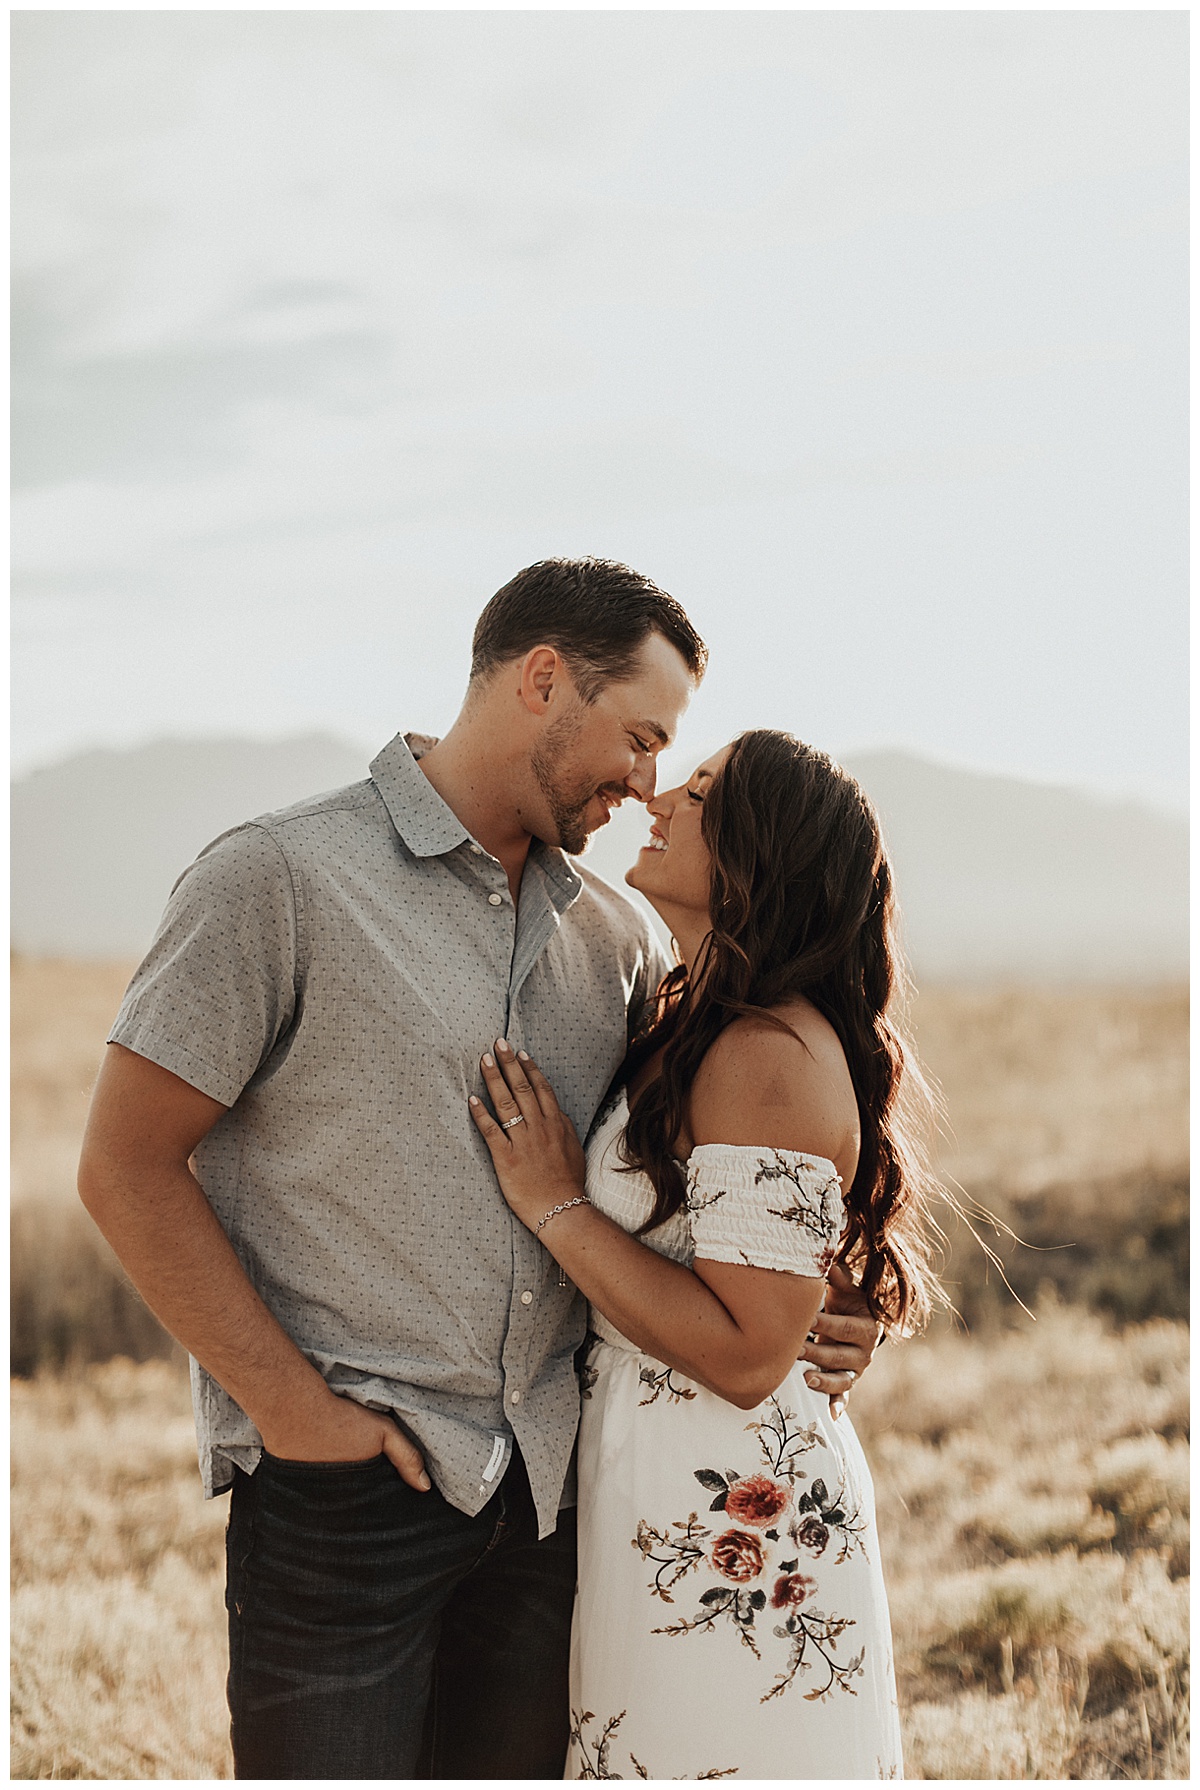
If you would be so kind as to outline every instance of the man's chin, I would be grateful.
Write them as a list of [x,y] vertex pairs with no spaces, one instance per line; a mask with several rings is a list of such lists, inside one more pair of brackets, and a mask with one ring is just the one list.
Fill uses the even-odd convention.
[[558,842],[560,849],[570,856],[580,856],[586,853],[590,847],[594,833],[601,822],[585,831],[581,820],[576,826],[568,827],[560,824]]
[[585,822],[584,817],[580,816],[579,824],[581,829],[586,823],[586,831],[575,832],[571,834],[572,841],[578,840],[582,843],[563,844],[563,849],[572,855],[581,855],[589,849],[596,833],[603,827],[609,824],[612,810],[602,803],[603,811],[599,818]]

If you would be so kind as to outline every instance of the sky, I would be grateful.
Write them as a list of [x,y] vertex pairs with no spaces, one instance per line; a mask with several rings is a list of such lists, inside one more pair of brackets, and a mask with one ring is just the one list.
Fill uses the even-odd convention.
[[671,769],[749,725],[784,726],[834,753],[893,746],[956,764],[1181,807],[1186,800],[1186,14],[1181,12],[389,12],[25,12],[14,15],[14,770],[160,737],[328,732],[374,750],[400,727],[442,731],[461,700],[475,615],[519,567],[551,554],[595,553],[632,563],[682,600],[713,652]]

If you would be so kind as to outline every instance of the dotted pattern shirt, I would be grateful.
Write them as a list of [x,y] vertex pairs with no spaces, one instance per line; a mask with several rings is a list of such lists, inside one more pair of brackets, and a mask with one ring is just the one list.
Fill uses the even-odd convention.
[[[571,1458],[579,1407],[573,1355],[585,1332],[585,1304],[572,1287],[559,1288],[557,1264],[503,1203],[487,1150],[468,1115],[467,1093],[482,1091],[478,1057],[499,1035],[532,1052],[584,1138],[666,963],[650,928],[626,898],[557,850],[534,843],[515,910],[503,867],[472,839],[417,766],[423,736],[397,736],[372,763],[370,779],[239,826],[211,843],[176,884],[154,943],[131,983],[109,1039],[164,1067],[228,1108],[194,1153],[195,1171],[251,1282],[291,1338],[337,1392],[395,1414],[423,1447],[434,1482],[454,1505],[473,1515],[488,1501],[509,1461],[514,1435],[525,1459],[543,1534],[552,1532]],[[193,1361],[192,1376],[202,1479],[209,1497],[232,1482],[232,1463],[253,1472],[262,1452],[257,1430],[228,1394]]]

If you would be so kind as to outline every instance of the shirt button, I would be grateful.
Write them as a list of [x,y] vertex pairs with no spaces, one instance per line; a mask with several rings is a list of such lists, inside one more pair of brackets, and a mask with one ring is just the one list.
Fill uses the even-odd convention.
[[502,898],[500,894],[494,892],[489,894],[487,898],[490,905],[497,907],[502,904]]
[[477,856],[483,855],[482,847],[475,843],[470,844],[470,853]]
[[533,1299],[533,1295],[532,1291],[526,1290],[521,1293],[520,1298],[522,1304],[526,1306],[530,1305]]
[[510,1394],[510,1403],[514,1405],[519,1404],[521,1398],[521,1394],[519,1390],[513,1390]]

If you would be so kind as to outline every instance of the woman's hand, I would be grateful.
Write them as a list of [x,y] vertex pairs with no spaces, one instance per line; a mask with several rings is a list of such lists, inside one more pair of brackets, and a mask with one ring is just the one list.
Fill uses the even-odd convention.
[[585,1156],[571,1121],[559,1106],[549,1083],[525,1051],[514,1054],[506,1040],[497,1040],[494,1056],[488,1052],[481,1060],[482,1073],[496,1117],[490,1115],[485,1104],[472,1094],[469,1100],[471,1114],[490,1151],[503,1195],[515,1215],[532,1230],[552,1208],[583,1193]]

